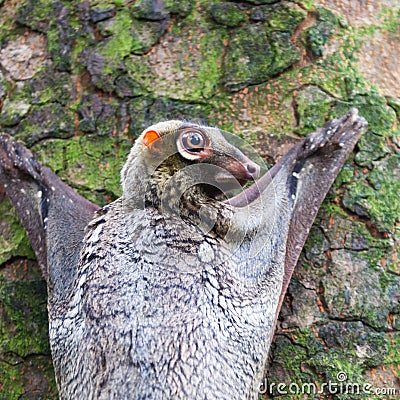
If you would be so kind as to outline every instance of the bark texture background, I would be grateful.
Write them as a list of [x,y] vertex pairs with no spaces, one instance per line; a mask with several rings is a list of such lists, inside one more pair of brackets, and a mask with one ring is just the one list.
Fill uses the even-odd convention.
[[[305,0],[294,1],[254,0],[229,2],[174,0],[0,0],[0,129],[27,143],[42,161],[79,192],[97,204],[104,204],[120,196],[119,173],[133,140],[146,126],[163,119],[179,118],[198,120],[244,136],[271,165],[299,138],[355,105],[370,125],[324,202],[290,284],[271,354],[267,386],[269,398],[390,399],[397,396],[387,388],[400,389],[400,273],[399,262],[400,218],[400,67],[400,3],[396,0]],[[0,196],[0,399],[57,399],[47,335],[46,290],[25,233],[8,200]],[[294,395],[295,384],[313,384],[325,394]],[[340,394],[340,386],[322,387],[328,382],[357,385],[359,394]],[[371,384],[370,394],[362,391],[363,384]]]

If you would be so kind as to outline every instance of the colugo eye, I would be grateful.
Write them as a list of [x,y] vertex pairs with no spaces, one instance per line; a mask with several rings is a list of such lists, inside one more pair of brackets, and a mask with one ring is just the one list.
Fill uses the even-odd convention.
[[201,157],[201,153],[207,146],[207,139],[206,134],[199,130],[191,129],[187,129],[180,133],[177,139],[177,146],[180,153],[183,157],[190,159],[196,159]]

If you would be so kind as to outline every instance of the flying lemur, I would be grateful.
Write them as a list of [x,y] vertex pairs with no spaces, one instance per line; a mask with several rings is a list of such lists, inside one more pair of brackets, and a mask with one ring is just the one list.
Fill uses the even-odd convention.
[[[278,313],[293,269],[318,209],[333,181],[367,124],[354,108],[344,117],[333,120],[295,145],[278,163],[258,180],[259,167],[225,139],[219,129],[181,121],[161,122],[146,129],[136,141],[121,172],[122,197],[100,209],[77,194],[46,167],[40,165],[30,151],[6,134],[0,135],[0,184],[13,203],[27,231],[48,286],[48,305],[51,347],[60,399],[253,399],[257,398]],[[233,186],[239,187],[255,180],[236,195],[230,195]]]

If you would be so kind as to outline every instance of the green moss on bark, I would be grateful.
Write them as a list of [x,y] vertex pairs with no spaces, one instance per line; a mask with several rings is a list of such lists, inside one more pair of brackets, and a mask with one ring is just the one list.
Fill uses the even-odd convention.
[[216,2],[210,6],[210,14],[215,21],[220,24],[229,27],[234,27],[238,26],[242,24],[246,21],[247,17],[245,11],[238,4],[229,2]]
[[231,90],[237,90],[251,84],[258,84],[270,78],[269,69],[273,60],[273,56],[271,48],[265,29],[262,25],[249,25],[235,30],[230,38],[225,61],[225,78],[227,88]]
[[23,25],[28,27],[33,30],[42,32],[46,32],[49,28],[52,18],[59,12],[62,5],[62,1],[42,0],[27,0],[20,4],[18,8],[16,16],[16,20]]
[[44,354],[49,353],[46,295],[47,291],[45,282],[41,279],[40,280],[27,282],[9,282],[2,281],[0,284],[0,295],[2,307],[2,316],[0,334],[1,339],[0,344],[0,353],[6,353],[13,352],[22,357],[32,354]]
[[328,117],[330,110],[331,112],[332,105],[335,100],[330,96],[315,86],[308,86],[301,90],[295,97],[296,106],[296,110],[299,122],[298,129],[299,133],[303,134],[307,134],[312,132],[319,127],[323,126]]
[[314,56],[318,57],[322,56],[324,52],[324,48],[326,44],[333,34],[338,24],[339,20],[338,16],[327,8],[319,7],[315,8],[317,22],[311,27],[307,29],[304,33],[306,40],[305,40],[308,48]]
[[36,262],[30,261],[25,261],[21,259],[15,259],[1,266],[0,272],[0,387],[1,397],[5,399],[36,398],[57,399],[57,393],[50,353],[48,335],[47,304],[47,290]]
[[32,259],[36,258],[31,247],[26,233],[18,218],[10,200],[7,199],[0,202],[0,213],[1,217],[0,224],[0,229],[1,233],[0,240],[0,265],[6,261],[14,257],[26,257]]
[[353,212],[361,216],[370,218],[373,225],[379,230],[383,232],[392,232],[395,223],[400,221],[400,205],[398,200],[400,197],[400,183],[399,174],[400,156],[395,154],[381,161],[375,161],[373,170],[362,180],[355,181],[349,185],[343,199],[343,204]]
[[89,136],[85,136],[72,139],[67,142],[55,139],[49,140],[34,147],[34,150],[43,164],[48,166],[67,182],[71,184],[82,194],[90,200],[98,204],[102,204],[113,200],[121,195],[120,177],[119,174],[130,148],[130,144],[126,141],[111,140],[109,137]]
[[225,85],[229,90],[234,91],[239,90],[249,85],[258,84],[266,81],[292,65],[300,59],[298,51],[291,41],[289,32],[281,31],[273,31],[268,34],[268,28],[262,24],[252,24],[236,29],[229,40],[224,66],[225,70]]
[[276,31],[281,31],[293,34],[295,30],[304,19],[307,14],[302,8],[295,4],[290,2],[280,2],[275,4],[262,6],[254,8],[251,13],[251,20],[265,23],[269,32]]

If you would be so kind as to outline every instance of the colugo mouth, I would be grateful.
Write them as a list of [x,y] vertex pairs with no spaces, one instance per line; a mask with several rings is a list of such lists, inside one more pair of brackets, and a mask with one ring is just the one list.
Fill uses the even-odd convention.
[[235,188],[238,188],[238,182],[241,187],[243,187],[249,183],[254,182],[254,178],[243,179],[237,178],[230,173],[228,172],[221,172],[216,174],[214,178],[217,183],[219,184],[223,184],[229,186],[229,185]]

